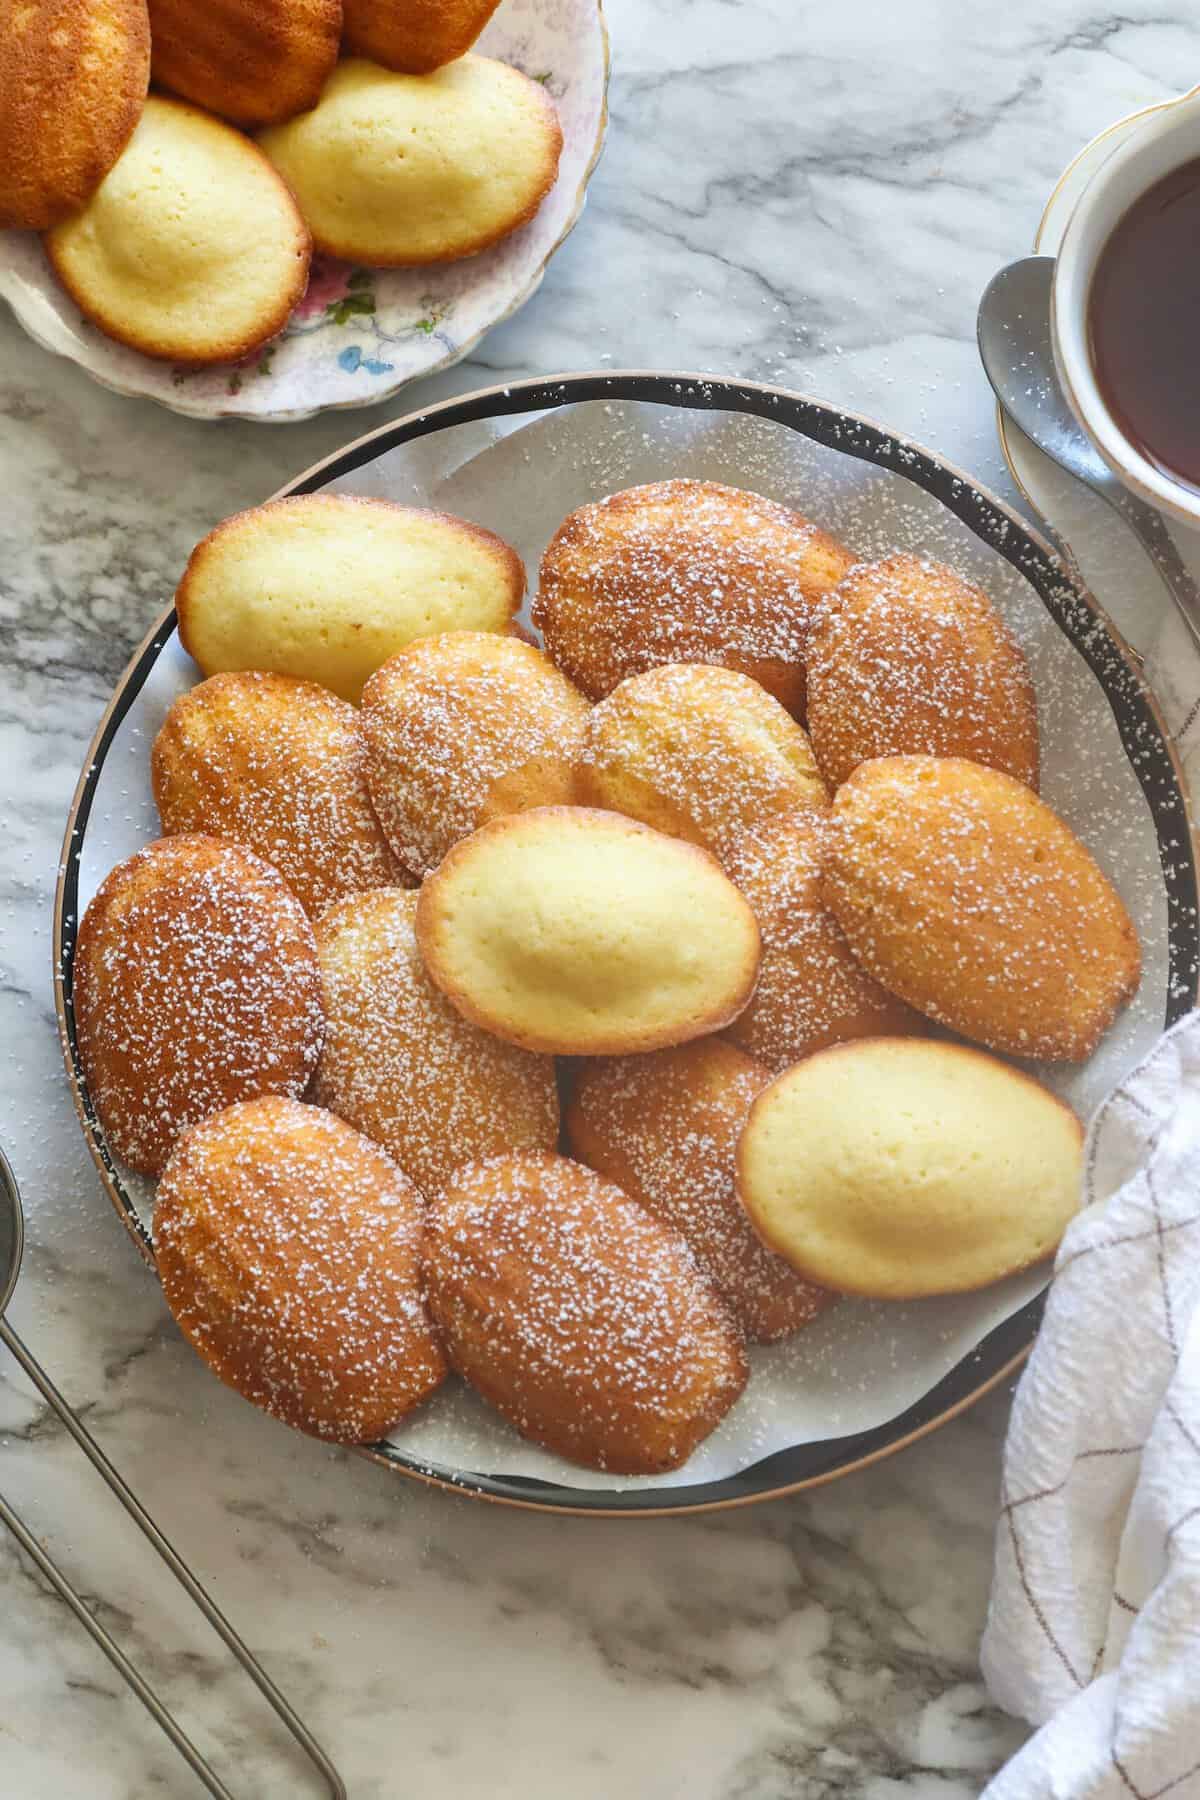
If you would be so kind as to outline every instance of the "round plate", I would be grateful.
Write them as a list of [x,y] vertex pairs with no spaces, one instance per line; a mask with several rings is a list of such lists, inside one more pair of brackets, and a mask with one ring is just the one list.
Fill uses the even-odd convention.
[[[528,381],[450,401],[375,431],[298,478],[284,493],[337,489],[405,498],[430,497],[510,533],[531,567],[567,503],[668,474],[706,474],[794,500],[872,555],[893,544],[942,551],[985,578],[1031,651],[1045,719],[1046,792],[1105,852],[1138,919],[1147,961],[1142,993],[1086,1070],[1054,1077],[1085,1111],[1196,998],[1198,954],[1196,863],[1182,775],[1157,707],[1124,643],[1086,592],[1073,585],[1049,545],[1001,502],[928,450],[861,418],[779,389],[686,375],[611,373]],[[802,1441],[747,1440],[769,1448],[717,1477],[641,1480],[616,1489],[560,1463],[551,1477],[504,1469],[530,1455],[519,1443],[457,1463],[406,1450],[401,1439],[363,1452],[396,1471],[493,1500],[536,1508],[625,1516],[694,1511],[768,1498],[846,1474],[932,1430],[1012,1373],[1031,1343],[1040,1317],[1042,1272],[993,1305],[996,1290],[966,1299],[953,1332],[920,1308],[917,1328],[952,1346],[931,1377],[884,1418],[856,1429],[860,1382],[842,1411],[839,1357],[826,1358],[834,1403],[812,1401],[819,1430]],[[152,1262],[145,1196],[114,1162],[90,1105],[79,1065],[71,1004],[76,911],[112,863],[155,832],[148,797],[136,831],[129,824],[134,771],[143,782],[150,739],[172,695],[196,675],[178,648],[173,611],[166,612],[134,654],[92,742],[68,818],[56,903],[57,994],[63,1049],[83,1127],[112,1203],[145,1258]],[[876,1308],[868,1325],[885,1337],[898,1313]],[[815,1368],[817,1337],[803,1334],[806,1371]]]
[[25,330],[44,347],[77,363],[100,383],[123,394],[152,398],[172,410],[197,418],[237,417],[277,423],[303,419],[325,410],[373,404],[467,356],[486,332],[509,317],[536,292],[550,259],[579,219],[605,136],[609,49],[601,0],[502,0],[475,48],[481,53],[509,63],[545,85],[557,106],[565,140],[557,181],[532,221],[493,249],[457,263],[416,269],[376,270],[315,257],[307,293],[279,338],[240,363],[190,371],[150,358],[114,342],[83,319],[55,280],[37,234],[0,231],[0,290]]

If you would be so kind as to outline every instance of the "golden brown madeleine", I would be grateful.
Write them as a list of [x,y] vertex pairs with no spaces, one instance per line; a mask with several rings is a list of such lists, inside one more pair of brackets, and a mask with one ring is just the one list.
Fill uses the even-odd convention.
[[749,902],[759,924],[763,944],[757,985],[748,1005],[727,1030],[733,1041],[776,1073],[827,1045],[852,1038],[925,1033],[927,1021],[873,979],[858,961],[823,897],[821,878],[821,849],[826,815],[809,812],[778,819],[741,838],[724,860],[725,870]]
[[737,1151],[738,1194],[763,1238],[808,1278],[856,1294],[896,1301],[974,1290],[1052,1256],[1081,1199],[1083,1128],[1069,1107],[1027,1075],[972,1048],[931,1040],[875,1039],[830,1047],[780,1075],[754,1102]]
[[970,761],[905,755],[862,764],[838,791],[831,816],[822,877],[826,898],[860,962],[884,985],[926,1015],[997,1050],[1029,1057],[1080,1062],[1088,1057],[1140,980],[1140,953],[1135,928],[1118,894],[1074,834],[1023,782]]
[[156,1192],[153,1227],[156,1262],[169,1308],[194,1349],[226,1385],[283,1422],[318,1437],[342,1443],[375,1442],[434,1390],[445,1375],[445,1362],[421,1298],[419,1282],[425,1207],[415,1188],[380,1149],[327,1111],[278,1096],[238,1104],[193,1126],[175,1146]]
[[477,631],[454,631],[419,639],[379,668],[363,690],[362,721],[368,747],[367,775],[376,811],[399,862],[418,880],[439,863],[453,844],[492,818],[540,805],[570,803],[573,798],[573,766],[589,704],[536,648],[518,638]]
[[337,58],[342,22],[342,0],[149,0],[155,82],[220,116],[246,127],[278,122],[314,106]]
[[304,1091],[319,1056],[324,1026],[318,965],[313,931],[299,903],[272,867],[231,843],[198,835],[157,840],[112,871],[87,907],[76,941],[72,994],[79,1049],[89,1095],[114,1154],[140,1172],[158,1174],[179,1134],[196,1122],[239,1101],[270,1093],[297,1097]]
[[512,1043],[535,1051],[568,1055],[623,1054],[681,1043],[724,1027],[747,1004],[757,969],[760,937],[750,908],[708,853],[610,812],[581,808],[539,808],[493,821],[456,846],[420,889],[416,918],[417,939],[429,975],[466,1018]]
[[401,877],[372,807],[366,779],[366,748],[356,709],[314,683],[260,670],[216,674],[176,699],[154,741],[151,757],[152,788],[165,834],[205,832],[240,844],[272,863],[312,917],[343,895],[396,882]]
[[558,1138],[558,1095],[553,1059],[518,1049],[471,1024],[451,1006],[427,976],[415,938],[416,894],[399,889],[382,889],[346,899],[324,914],[316,928],[326,1013],[325,1044],[314,1087],[314,1098],[383,1146],[425,1194],[432,1196],[452,1170],[463,1163],[510,1151],[556,1149]]
[[468,52],[495,10],[500,0],[345,0],[345,39],[349,49],[391,69],[418,75],[428,73]]
[[425,1291],[452,1365],[525,1436],[572,1461],[620,1474],[654,1474],[681,1466],[737,1399],[748,1376],[741,1333],[681,1238],[603,1178],[561,1156],[501,1157],[460,1169],[429,1212]]
[[132,137],[83,209],[46,233],[45,249],[55,276],[86,317],[112,338],[150,356],[194,367],[241,358],[279,334],[307,287],[312,241],[289,190],[263,155],[241,132],[193,106],[155,94],[149,97]]
[[0,227],[44,231],[83,207],[120,155],[137,125],[147,94],[150,63],[150,33],[145,0],[18,0],[5,7],[0,32]]
[[556,180],[563,141],[557,110],[543,86],[507,64],[470,53],[426,76],[399,74],[357,57],[342,61],[331,75],[315,109],[261,133],[260,145],[293,191],[318,248],[329,255],[372,266],[419,266],[455,261],[489,248],[532,219]]
[[314,680],[357,703],[366,680],[383,662],[417,638],[459,628],[507,632],[524,596],[525,574],[518,554],[491,531],[451,515],[372,499],[325,493],[285,498],[233,515],[216,526],[194,549],[175,596],[182,645],[208,675],[227,669],[263,668]]
[[628,676],[665,663],[714,663],[748,674],[798,717],[803,717],[805,638],[815,605],[836,586],[855,560],[845,548],[800,515],[752,492],[695,480],[671,480],[635,487],[579,509],[564,520],[544,553],[533,616],[553,661],[591,698],[600,700]]
[[795,1333],[835,1302],[835,1295],[804,1280],[759,1240],[734,1190],[735,1151],[752,1102],[770,1080],[770,1072],[720,1037],[642,1056],[589,1060],[578,1066],[566,1120],[570,1153],[620,1187],[626,1194],[681,1234],[751,1340],[767,1342]]
[[807,640],[808,725],[817,759],[827,780],[836,788],[863,761],[894,754],[917,753],[964,757],[1001,769],[1037,789],[1039,769],[1039,741],[1036,698],[1023,652],[985,593],[946,566],[903,553],[854,568],[843,581]]
[[627,678],[594,707],[584,726],[576,778],[580,803],[617,810],[664,832],[704,846],[722,861],[744,832],[780,815],[828,805],[828,796],[805,733],[777,701],[748,676],[711,664],[665,665]]

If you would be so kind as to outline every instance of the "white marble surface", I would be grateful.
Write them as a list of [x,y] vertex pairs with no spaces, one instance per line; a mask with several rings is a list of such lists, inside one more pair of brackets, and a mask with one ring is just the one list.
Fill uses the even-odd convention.
[[[185,1350],[104,1200],[74,1122],[55,1039],[50,980],[50,902],[63,818],[86,740],[131,646],[170,591],[191,542],[224,512],[255,500],[356,429],[352,415],[281,429],[199,425],[106,394],[29,343],[0,317],[0,818],[0,1130],[26,1193],[31,1245],[12,1318],[331,1747],[357,1800],[417,1795],[560,1800],[778,1800],[846,1794],[869,1800],[968,1800],[1023,1735],[984,1702],[975,1658],[987,1586],[1003,1395],[889,1464],[808,1497],[686,1522],[610,1523],[545,1519],[431,1494],[270,1424],[216,1385]],[[976,297],[993,268],[1028,245],[1044,196],[1072,150],[1111,118],[1200,75],[1200,29],[1182,4],[1129,0],[1118,17],[1075,0],[1010,0],[1001,8],[912,0],[608,0],[615,55],[612,134],[585,219],[532,304],[421,400],[508,375],[595,365],[692,368],[778,379],[888,419],[1003,488],[1004,479],[972,336]],[[309,1793],[305,1776],[81,1463],[6,1364],[0,1370],[0,1486],[70,1566],[229,1771],[231,1787],[258,1800]],[[148,1800],[198,1791],[141,1711],[4,1540],[0,1545],[0,1788],[5,1800]]]

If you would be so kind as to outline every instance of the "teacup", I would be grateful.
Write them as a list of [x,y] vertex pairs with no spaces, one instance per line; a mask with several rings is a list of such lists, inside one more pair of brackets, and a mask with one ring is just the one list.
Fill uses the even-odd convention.
[[1109,406],[1097,377],[1090,346],[1089,303],[1097,263],[1115,227],[1148,189],[1186,163],[1200,159],[1200,87],[1174,103],[1151,112],[1098,167],[1075,206],[1057,253],[1050,318],[1058,374],[1077,420],[1120,480],[1145,501],[1194,527],[1200,527],[1200,491],[1145,455],[1128,437]]

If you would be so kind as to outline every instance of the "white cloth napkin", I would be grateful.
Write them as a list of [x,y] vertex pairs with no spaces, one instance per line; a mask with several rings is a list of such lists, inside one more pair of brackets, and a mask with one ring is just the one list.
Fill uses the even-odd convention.
[[990,1800],[1200,1800],[1200,1012],[1178,1023],[1100,1109],[1087,1136],[1084,1209],[1072,1223],[1060,1248],[1041,1332],[1018,1390],[1005,1456],[994,1582],[982,1653],[984,1676],[997,1703],[1041,1727],[984,1791]]

